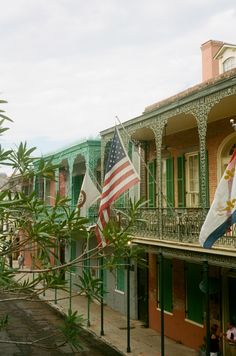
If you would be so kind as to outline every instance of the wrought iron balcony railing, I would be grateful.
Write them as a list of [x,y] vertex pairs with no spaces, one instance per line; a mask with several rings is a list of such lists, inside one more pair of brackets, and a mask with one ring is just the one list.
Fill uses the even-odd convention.
[[[156,208],[140,208],[138,214],[138,218],[141,221],[137,221],[132,231],[134,236],[146,238],[163,240],[173,242],[177,242],[199,244],[198,240],[201,228],[204,221],[205,220],[206,210],[201,208],[164,208],[160,209]],[[215,243],[215,246],[227,248],[236,248],[236,223],[226,234]],[[88,209],[88,226],[95,224],[97,222],[98,212],[98,207],[94,205]],[[121,215],[120,220],[122,225],[126,225],[126,218]],[[127,212],[127,208],[119,208],[116,212],[120,210],[121,211]]]
[[[159,239],[167,241],[187,243],[199,244],[198,240],[201,228],[204,221],[205,220],[206,210],[199,208],[164,208],[160,209],[156,208],[141,208],[137,217],[145,222],[137,222],[133,229],[133,233],[135,236],[153,239]],[[227,248],[236,248],[236,223],[228,233],[218,240],[215,245]]]

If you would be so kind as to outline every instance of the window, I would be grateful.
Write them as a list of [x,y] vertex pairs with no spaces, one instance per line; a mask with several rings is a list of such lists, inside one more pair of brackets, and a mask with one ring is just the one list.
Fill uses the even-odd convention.
[[161,277],[160,272],[159,264],[157,264],[157,274],[158,278],[157,282],[158,286],[158,297],[157,295],[158,303],[158,307],[160,307],[160,281],[162,277],[163,279],[163,284],[164,292],[163,290],[164,298],[164,310],[168,312],[172,312],[173,308],[173,302],[172,277],[172,260],[164,258],[163,259],[163,274]]
[[203,307],[204,295],[201,291],[199,287],[199,285],[202,280],[202,270],[201,265],[194,264],[190,263],[187,263],[186,268],[186,317],[190,320],[200,324],[203,324]]
[[187,207],[189,207],[194,208],[199,206],[199,160],[198,153],[192,153],[187,155],[186,156],[186,203]]
[[236,58],[234,57],[230,57],[226,59],[223,63],[223,72],[225,72],[232,69],[236,67]]
[[120,258],[122,259],[119,259],[117,268],[116,269],[116,289],[119,291],[124,292],[125,288],[125,277],[124,279],[125,272],[124,263],[124,259]]

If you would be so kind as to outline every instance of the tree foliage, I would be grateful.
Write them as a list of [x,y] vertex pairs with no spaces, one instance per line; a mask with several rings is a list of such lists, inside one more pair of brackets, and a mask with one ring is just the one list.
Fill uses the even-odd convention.
[[[89,250],[89,241],[94,237],[88,230],[87,226],[88,220],[80,215],[79,210],[72,209],[70,199],[56,195],[53,206],[49,206],[40,198],[35,190],[25,193],[23,187],[32,184],[37,179],[56,180],[55,170],[59,167],[53,164],[53,160],[45,160],[34,155],[36,147],[29,148],[26,142],[19,144],[16,149],[5,149],[0,145],[0,165],[11,167],[12,173],[7,182],[3,183],[0,190],[0,292],[5,293],[11,293],[12,299],[20,298],[26,301],[37,297],[49,289],[68,289],[68,284],[64,277],[66,271],[70,272],[72,266],[81,265],[89,255],[95,258],[103,257],[103,268],[115,269],[121,258],[139,258],[139,249],[129,248],[132,240],[132,227],[138,219],[137,211],[144,203],[140,201],[136,203],[130,202],[129,212],[116,211],[113,218],[107,225],[104,231],[108,244],[105,248],[96,247]],[[102,281],[92,275],[89,268],[82,276],[80,276],[78,286],[81,294],[86,295],[89,301],[101,299],[101,291]],[[61,330],[64,334],[66,342],[70,343],[73,349],[79,346],[78,339],[79,331],[78,324],[80,327],[83,320],[70,310]],[[86,250],[72,260],[61,263],[58,254],[59,246],[69,247],[72,241],[81,239],[87,243]],[[29,276],[22,279],[18,278],[22,271],[12,265],[12,256],[18,256],[22,250],[27,251],[31,257],[32,265],[24,270],[24,274]],[[0,134],[4,133],[9,129],[6,125],[13,121],[5,115],[4,110],[0,110]],[[9,318],[6,314],[0,321],[0,329],[8,324]],[[0,105],[6,102],[0,99]]]

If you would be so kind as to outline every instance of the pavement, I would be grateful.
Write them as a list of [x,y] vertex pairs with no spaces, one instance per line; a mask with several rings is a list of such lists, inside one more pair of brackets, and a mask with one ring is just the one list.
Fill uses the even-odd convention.
[[[144,327],[140,321],[134,320],[130,320],[130,352],[127,352],[127,318],[119,313],[104,305],[104,322],[103,327],[104,335],[101,336],[101,308],[100,303],[92,302],[89,309],[89,316],[88,313],[88,304],[86,296],[80,296],[76,293],[72,295],[71,302],[70,301],[68,292],[62,291],[48,290],[45,294],[39,297],[46,300],[54,308],[60,313],[67,314],[68,310],[71,306],[72,311],[76,311],[85,318],[84,328],[101,340],[113,347],[123,355],[138,356],[161,356],[161,338],[159,333],[152,329]],[[166,337],[165,338],[165,356],[196,356],[200,354],[196,351],[176,342]]]
[[[106,306],[104,306],[104,335],[101,337],[101,308],[100,304],[93,302],[90,307],[89,326],[87,326],[88,321],[88,317],[87,313],[88,309],[87,298],[83,296],[76,295],[72,297],[71,307],[73,311],[78,311],[78,314],[82,314],[85,320],[85,328],[94,334],[102,340],[121,352],[122,355],[141,356],[157,356],[161,355],[161,341],[160,334],[149,328],[145,328],[140,321],[135,320],[131,320],[130,341],[130,346],[131,352],[127,352],[127,321],[126,317]],[[198,352],[167,338],[165,338],[165,356],[185,356],[198,355]],[[51,290],[46,292],[46,294],[43,298],[51,300],[50,304],[60,312],[63,313],[67,313],[69,306],[68,293],[61,291],[57,291],[57,302],[55,305],[55,292]]]

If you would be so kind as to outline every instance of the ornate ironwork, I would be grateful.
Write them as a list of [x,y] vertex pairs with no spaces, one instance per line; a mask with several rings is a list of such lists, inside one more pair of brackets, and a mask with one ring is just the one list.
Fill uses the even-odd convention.
[[[161,223],[162,225],[162,235],[159,234],[160,229],[159,210],[158,208],[143,208],[139,210],[138,219],[142,220],[141,222],[137,222],[132,232],[136,236],[140,238],[146,238],[169,241],[170,242],[177,242],[188,243],[196,245],[200,245],[198,240],[201,228],[205,218],[205,209],[199,208],[165,208],[161,209],[162,215]],[[225,247],[236,248],[236,225],[234,225],[231,230],[227,232],[227,234],[218,240],[215,245]],[[125,223],[125,218],[122,218],[121,221],[124,226]]]

